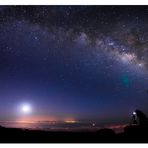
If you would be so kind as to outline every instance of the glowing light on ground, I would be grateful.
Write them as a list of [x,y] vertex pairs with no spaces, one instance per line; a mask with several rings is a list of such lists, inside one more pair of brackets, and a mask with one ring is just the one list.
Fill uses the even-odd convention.
[[94,123],[92,123],[92,126],[95,127],[97,125]]

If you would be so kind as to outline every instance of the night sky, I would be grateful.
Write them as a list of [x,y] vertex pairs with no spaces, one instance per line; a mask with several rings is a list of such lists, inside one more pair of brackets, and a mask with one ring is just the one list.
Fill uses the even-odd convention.
[[[148,111],[148,21],[148,6],[58,6],[0,6],[0,102],[0,121],[23,120],[31,120],[35,121],[46,120],[57,120],[96,121],[104,123],[124,122],[129,123],[132,112],[137,108],[143,110],[147,115]],[[23,104],[28,104],[31,108],[30,114],[23,113],[20,109]]]

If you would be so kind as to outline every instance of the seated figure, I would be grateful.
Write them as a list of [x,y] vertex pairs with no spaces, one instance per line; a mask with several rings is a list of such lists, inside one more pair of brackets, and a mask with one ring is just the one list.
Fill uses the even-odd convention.
[[133,124],[136,124],[142,126],[148,125],[148,119],[146,115],[141,111],[137,109],[137,111],[136,109],[133,113]]

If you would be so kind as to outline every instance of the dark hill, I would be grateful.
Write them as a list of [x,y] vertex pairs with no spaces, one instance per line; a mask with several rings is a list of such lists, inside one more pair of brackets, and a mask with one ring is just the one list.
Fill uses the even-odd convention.
[[14,128],[8,128],[0,127],[0,142],[3,143],[142,143],[147,143],[148,141],[148,128],[146,125],[145,127],[139,126],[127,126],[126,128],[125,126],[124,132],[119,134],[115,134],[113,130],[109,129],[102,129],[96,132],[55,132],[32,130],[26,130]]

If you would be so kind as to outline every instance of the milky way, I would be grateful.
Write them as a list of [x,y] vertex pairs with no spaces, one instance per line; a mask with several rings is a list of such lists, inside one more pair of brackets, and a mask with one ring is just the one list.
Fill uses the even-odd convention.
[[[114,6],[1,6],[0,9],[0,86],[0,97],[5,107],[1,107],[1,119],[13,119],[18,118],[15,112],[15,108],[19,102],[24,101],[32,102],[37,109],[33,116],[53,116],[61,119],[69,117],[75,118],[79,120],[92,120],[111,122],[124,119],[128,122],[128,117],[134,108],[141,108],[147,112],[148,98],[147,90],[148,88],[148,31],[148,7],[144,6],[139,7],[129,6],[124,7]],[[13,110],[9,115],[8,107]],[[5,118],[2,114],[6,114]]]

